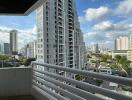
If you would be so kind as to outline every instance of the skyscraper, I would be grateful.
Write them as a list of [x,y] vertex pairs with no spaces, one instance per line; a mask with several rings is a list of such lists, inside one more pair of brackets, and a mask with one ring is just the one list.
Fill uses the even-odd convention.
[[37,37],[38,45],[38,49],[37,58],[38,62],[54,64],[67,67],[80,69],[84,65],[79,65],[84,63],[82,62],[81,58],[83,54],[84,50],[84,48],[83,35],[80,29],[80,25],[79,25],[77,13],[76,11],[75,0],[47,0],[49,1],[45,2],[42,6],[37,9],[37,33],[38,33]]
[[8,43],[4,43],[4,54],[10,54],[10,44]]
[[115,50],[128,50],[129,48],[129,40],[127,36],[122,36],[118,37],[115,41]]
[[99,53],[99,48],[98,44],[94,44],[93,47],[93,52],[95,53]]
[[17,30],[14,30],[10,31],[10,53],[13,54],[17,54],[18,49],[17,40]]

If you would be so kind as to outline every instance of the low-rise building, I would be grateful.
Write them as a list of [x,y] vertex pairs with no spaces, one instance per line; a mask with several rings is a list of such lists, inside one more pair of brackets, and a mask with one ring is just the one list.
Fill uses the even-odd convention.
[[124,56],[127,57],[127,54],[128,50],[113,50],[112,53],[112,58],[115,58],[116,55]]
[[132,50],[128,50],[127,53],[127,59],[130,61],[132,61]]

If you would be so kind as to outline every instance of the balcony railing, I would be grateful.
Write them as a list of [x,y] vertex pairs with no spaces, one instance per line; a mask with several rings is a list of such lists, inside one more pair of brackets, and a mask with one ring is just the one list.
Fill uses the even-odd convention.
[[[15,68],[4,68],[0,69],[0,97],[3,96],[9,96],[28,95],[33,95],[31,96],[36,97],[37,100],[106,100],[106,97],[111,99],[118,100],[132,100],[132,97],[130,96],[129,96],[115,92],[111,90],[94,85],[81,81],[79,81],[69,77],[66,77],[67,74],[70,73],[70,75],[83,75],[85,76],[94,78],[108,81],[122,85],[128,86],[132,88],[132,79],[128,78],[125,78],[117,76],[108,75],[92,72],[81,70],[74,69],[61,66],[53,65],[49,64],[45,64],[34,62],[32,63],[32,67],[28,68],[23,67]],[[56,71],[56,70],[65,72],[61,75],[54,73]],[[45,67],[46,67],[50,70],[49,71],[44,71]]]
[[98,79],[105,80],[110,82],[117,83],[123,85],[132,87],[132,79],[128,78],[127,78],[116,76],[101,74],[93,72],[86,71],[74,69],[69,68],[61,66],[54,65],[48,64],[43,64],[35,62],[33,62],[33,78],[32,85],[37,88],[40,89],[45,92],[49,94],[50,96],[46,98],[52,99],[51,98],[51,97],[59,100],[96,100],[105,100],[104,96],[107,97],[111,98],[109,99],[122,100],[132,100],[132,97],[115,92],[111,90],[90,84],[82,81],[78,81],[74,79],[70,78],[50,72],[43,70],[44,68],[42,67],[46,67],[57,70],[61,70],[75,74],[78,74],[83,75],[88,77],[92,77]]

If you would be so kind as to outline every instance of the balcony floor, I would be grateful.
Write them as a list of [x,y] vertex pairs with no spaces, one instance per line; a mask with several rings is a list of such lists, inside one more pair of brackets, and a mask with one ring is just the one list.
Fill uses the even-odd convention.
[[0,97],[0,100],[36,100],[33,96],[27,95],[23,95],[25,96],[12,96],[4,97]]

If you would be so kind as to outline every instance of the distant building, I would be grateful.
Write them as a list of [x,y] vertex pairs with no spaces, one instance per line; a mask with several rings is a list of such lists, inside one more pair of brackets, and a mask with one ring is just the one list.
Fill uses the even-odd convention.
[[0,44],[0,54],[4,53],[2,51],[2,44]]
[[4,47],[3,43],[0,43],[0,54],[3,54],[4,52]]
[[128,50],[129,48],[129,40],[127,36],[122,36],[118,37],[115,41],[115,50]]
[[20,54],[21,54],[27,58],[36,58],[37,56],[37,41],[33,41],[35,42],[31,42],[26,45],[20,50]]
[[33,42],[29,42],[31,43],[27,44],[27,47],[26,50],[27,48],[26,53],[27,58],[36,58],[37,56],[37,42],[35,41]]
[[17,31],[16,30],[12,30],[11,32],[10,30],[10,53],[13,54],[17,54],[18,48],[18,46],[17,41],[18,43],[17,36]]
[[132,61],[132,33],[129,38],[129,49],[127,53],[128,53],[127,58],[129,61]]
[[132,33],[129,38],[129,49],[132,49]]
[[124,56],[127,57],[127,54],[128,50],[113,50],[112,53],[112,58],[115,58],[116,55]]
[[93,50],[91,50],[95,53],[99,53],[99,48],[98,44],[94,44],[93,46]]
[[130,50],[128,50],[127,55],[127,59],[130,61],[132,61],[132,49]]
[[8,43],[4,43],[4,54],[10,54],[10,44]]

